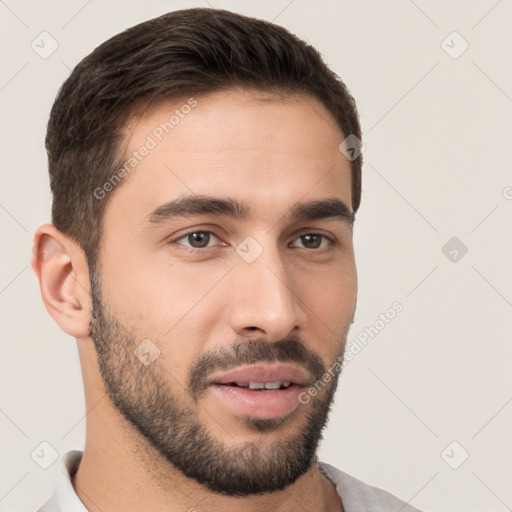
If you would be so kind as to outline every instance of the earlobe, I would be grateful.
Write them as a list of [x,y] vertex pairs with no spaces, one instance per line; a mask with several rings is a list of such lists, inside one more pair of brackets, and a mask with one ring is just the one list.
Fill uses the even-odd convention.
[[63,331],[76,338],[81,338],[89,336],[90,303],[88,268],[84,254],[76,242],[61,232],[52,224],[44,224],[38,228],[34,236],[34,243],[31,260],[31,264],[38,280],[43,301],[47,310]]

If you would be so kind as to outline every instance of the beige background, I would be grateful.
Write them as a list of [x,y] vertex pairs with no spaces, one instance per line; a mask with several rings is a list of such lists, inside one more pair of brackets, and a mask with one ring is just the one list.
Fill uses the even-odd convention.
[[[32,460],[31,453],[43,440],[53,445],[60,457],[69,449],[83,447],[85,428],[83,390],[75,340],[60,331],[44,309],[29,263],[33,232],[39,224],[50,220],[50,197],[43,140],[50,107],[59,88],[74,65],[100,43],[120,30],[173,9],[210,5],[276,21],[314,44],[347,84],[358,102],[366,145],[363,200],[354,233],[360,285],[357,314],[350,340],[372,324],[397,300],[404,308],[345,368],[331,419],[320,451],[321,459],[367,482],[386,489],[426,511],[512,511],[512,374],[511,370],[512,234],[512,70],[510,64],[512,5],[511,0],[453,1],[400,0],[390,1],[154,1],[150,2],[82,0],[44,2],[4,0],[0,2],[1,27],[0,106],[2,128],[0,209],[2,258],[0,269],[1,342],[0,363],[0,511],[33,512],[52,493],[58,460],[45,471]],[[42,31],[48,31],[60,47],[45,60],[32,50],[31,43]],[[453,263],[441,249],[454,236],[464,243],[469,252]],[[459,58],[451,58],[465,42],[452,32],[457,31],[470,46]],[[459,463],[466,450],[470,456],[457,470],[450,467]]]

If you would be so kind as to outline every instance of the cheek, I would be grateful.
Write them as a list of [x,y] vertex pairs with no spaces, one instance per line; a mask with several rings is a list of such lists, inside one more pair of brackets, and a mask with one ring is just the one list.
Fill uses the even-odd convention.
[[[229,268],[220,263],[214,264],[179,261],[164,249],[150,253],[139,244],[122,243],[123,237],[116,233],[106,238],[101,257],[102,265],[102,293],[118,319],[133,330],[137,335],[153,339],[166,348],[172,344],[177,344],[177,350],[187,347],[187,353],[205,324],[209,324],[211,317],[215,315],[212,297],[223,277]],[[198,312],[206,315],[198,325]],[[209,306],[205,312],[205,304]]]
[[[213,268],[201,270],[193,265],[159,265],[154,263],[149,266],[147,258],[145,262],[133,263],[134,271],[130,274],[128,267],[121,272],[117,268],[110,277],[110,288],[116,293],[111,302],[115,305],[115,312],[138,337],[151,339],[158,345],[166,368],[182,383],[188,376],[188,370],[204,348],[204,344],[211,336],[219,317],[219,302],[218,288],[226,269]],[[115,278],[120,280],[118,286],[113,285]],[[122,274],[131,275],[130,279],[122,278]]]
[[121,250],[114,244],[106,245],[102,262],[102,289],[117,313],[132,324],[141,325],[146,322],[153,331],[162,334],[181,319],[207,291],[214,276],[207,272],[202,272],[190,265],[180,265],[172,261],[163,250],[154,255],[146,254],[137,247]]
[[[357,291],[357,275],[355,265],[353,259],[351,259],[321,268],[300,273],[297,277],[298,283],[300,283],[301,297],[308,305],[314,306],[314,312],[323,313],[319,316],[329,318],[336,314],[338,318],[340,311],[351,313],[355,302]],[[344,316],[339,319],[343,320]]]
[[299,303],[304,310],[308,318],[308,330],[314,330],[310,334],[317,340],[326,339],[326,349],[334,355],[340,349],[340,343],[344,342],[352,321],[357,295],[357,275],[354,260],[344,262],[321,271],[304,273],[297,277],[299,285],[298,289]]

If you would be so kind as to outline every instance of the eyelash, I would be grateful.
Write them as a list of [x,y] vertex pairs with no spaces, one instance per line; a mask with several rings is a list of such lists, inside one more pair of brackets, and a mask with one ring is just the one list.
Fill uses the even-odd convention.
[[[319,233],[312,232],[304,233],[298,236],[296,239],[309,235],[319,236],[326,239],[330,242],[330,246],[322,248],[316,248],[311,249],[305,248],[299,248],[302,249],[321,252],[319,251],[327,250],[331,249],[338,244],[337,240],[335,238]],[[213,231],[207,230],[194,229],[189,231],[170,241],[170,243],[178,243],[178,241],[183,239],[194,233],[204,233],[214,235],[216,238],[221,239]],[[187,249],[191,252],[201,252],[207,249],[211,249],[214,247],[209,247],[197,248],[191,247]]]

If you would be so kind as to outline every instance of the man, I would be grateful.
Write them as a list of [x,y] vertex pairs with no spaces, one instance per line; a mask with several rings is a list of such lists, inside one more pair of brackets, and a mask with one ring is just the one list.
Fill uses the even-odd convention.
[[61,461],[54,495],[39,511],[279,511],[338,512],[418,510],[401,500],[318,460],[316,452],[337,386],[347,335],[355,311],[357,282],[351,229],[361,196],[360,127],[354,101],[341,80],[325,66],[317,52],[281,27],[221,10],[191,9],[170,13],[131,28],[101,45],[77,66],[59,92],[51,113],[46,141],[53,197],[52,222],[36,230],[33,263],[47,310],[64,331],[77,339],[87,405],[85,450],[68,452]]

